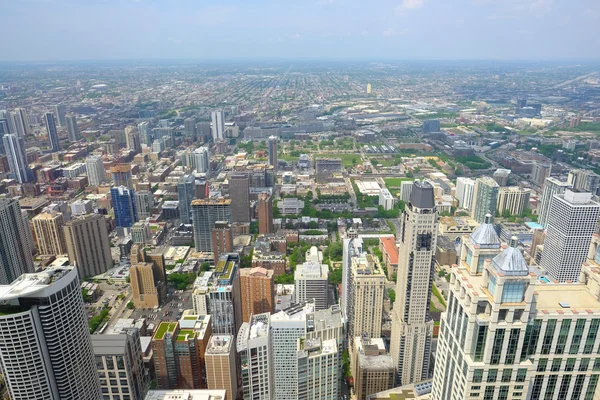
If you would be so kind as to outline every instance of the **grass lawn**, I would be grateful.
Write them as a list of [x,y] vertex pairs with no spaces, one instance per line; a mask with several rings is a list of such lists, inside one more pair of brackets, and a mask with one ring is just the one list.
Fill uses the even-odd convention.
[[383,167],[394,166],[400,164],[400,161],[396,161],[393,159],[378,159],[375,157],[369,160],[376,160],[377,162],[377,164],[381,164]]
[[388,189],[391,187],[400,187],[402,181],[414,181],[414,178],[384,178],[384,181]]
[[[317,154],[314,158],[334,158],[341,159],[343,167],[350,167],[361,164],[362,160],[360,154],[350,153],[352,154]],[[351,162],[354,159],[356,163]]]
[[438,300],[446,307],[446,303],[443,297],[434,283],[433,285],[432,283],[432,289],[433,295],[435,295]]
[[278,159],[286,161],[296,161],[300,158],[299,157],[295,157],[287,154],[278,154]]

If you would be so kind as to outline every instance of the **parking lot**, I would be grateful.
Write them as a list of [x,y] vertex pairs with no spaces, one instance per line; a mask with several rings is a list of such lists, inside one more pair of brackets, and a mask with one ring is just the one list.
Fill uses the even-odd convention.
[[149,324],[151,323],[156,324],[162,321],[177,321],[181,316],[181,314],[184,310],[193,308],[191,293],[191,290],[177,290],[169,288],[169,291],[167,296],[168,300],[163,306],[157,309],[136,309],[129,313],[129,315],[125,318],[132,318],[136,319],[141,318],[146,318]]

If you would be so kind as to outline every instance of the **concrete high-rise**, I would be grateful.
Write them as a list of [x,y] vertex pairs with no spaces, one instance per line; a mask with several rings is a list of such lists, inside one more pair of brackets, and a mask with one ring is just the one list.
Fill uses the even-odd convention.
[[192,221],[195,247],[197,251],[211,252],[213,250],[212,241],[212,231],[217,221],[232,222],[231,211],[231,199],[217,198],[219,199],[196,199],[191,202]]
[[355,350],[354,370],[352,375],[355,379],[354,387],[357,400],[366,400],[369,395],[393,388],[395,383],[395,369],[392,357],[387,352],[382,338],[355,337]]
[[53,113],[45,113],[45,118],[46,130],[48,138],[51,151],[55,152],[60,150],[60,147],[57,130],[56,123]]
[[532,167],[531,179],[534,183],[540,187],[544,186],[545,181],[550,175],[552,167],[552,164],[548,164],[537,162],[535,162]]
[[306,257],[306,261],[302,264],[298,264],[294,273],[295,295],[296,302],[301,303],[308,301],[314,301],[316,311],[328,308],[328,280],[329,270],[327,265],[322,263],[323,259],[323,254],[316,246],[312,246],[307,252]]
[[195,118],[189,117],[191,118],[187,118],[184,120],[184,124],[185,134],[186,136],[195,138],[196,136],[196,122]]
[[153,140],[152,130],[150,125],[148,121],[144,121],[138,124],[138,130],[140,134],[140,139],[142,143],[150,147],[152,145],[154,138]]
[[70,116],[66,116],[66,123],[68,134],[68,138],[70,142],[75,142],[79,140],[80,138],[80,134],[77,122],[77,119],[75,115],[68,115]]
[[396,384],[405,385],[418,382],[428,377],[433,321],[429,314],[429,308],[434,270],[434,259],[438,229],[438,214],[436,209],[433,188],[430,183],[415,181],[410,199],[400,219],[401,231],[399,235],[399,260],[396,290],[397,298],[393,308],[390,350],[396,369]]
[[57,122],[60,127],[64,127],[67,125],[66,114],[66,107],[62,104],[56,104],[54,108],[55,112],[54,110],[55,117]]
[[274,166],[272,167],[276,170],[277,169],[278,157],[277,159],[278,143],[278,138],[275,136],[270,136],[268,140],[269,165]]
[[25,109],[21,108],[16,108],[12,114],[13,124],[14,128],[13,132],[17,134],[19,137],[23,138],[30,134],[30,130],[29,126],[28,117]]
[[274,395],[273,382],[274,384],[273,372],[271,337],[269,318],[269,313],[252,315],[249,323],[244,322],[239,331],[237,338],[237,349],[241,367],[241,374],[243,389],[243,395],[244,399],[272,399]]
[[255,268],[246,268],[240,269],[240,286],[242,313],[242,318],[243,322],[249,322],[251,314],[272,313],[274,310],[274,286],[273,271],[258,267]]
[[473,179],[462,177],[458,177],[456,185],[456,197],[458,201],[458,207],[467,210],[471,210],[472,205],[475,186],[475,182]]
[[3,310],[0,320],[0,354],[3,374],[11,399],[18,400],[98,400],[102,398],[95,360],[89,334],[89,328],[76,268],[71,267],[49,267],[44,272],[23,274],[10,284],[0,287],[0,298]]
[[129,189],[133,189],[133,181],[131,168],[131,164],[125,163],[111,165],[110,170],[113,182],[113,186],[120,187],[118,186],[123,186]]
[[139,131],[133,126],[129,126],[125,128],[125,137],[127,149],[137,153],[141,152],[141,139]]
[[566,189],[570,187],[569,183],[560,181],[555,178],[550,177],[545,180],[545,182],[538,206],[538,223],[546,229],[547,226],[550,204],[554,195],[557,194],[562,194]]
[[241,300],[239,262],[236,255],[221,255],[218,261],[215,261],[215,268],[212,275],[212,282],[209,288],[209,298],[210,310],[213,320],[213,332],[220,334],[227,334],[234,335],[240,328],[242,321],[241,310],[242,312]]
[[124,186],[117,187],[114,187],[110,190],[114,212],[115,220],[119,236],[125,236],[133,225],[137,220],[136,205],[134,199],[134,191]]
[[195,168],[198,173],[202,173],[209,174],[210,172],[210,161],[209,148],[205,145],[194,150],[193,158],[194,160],[194,164]]
[[298,379],[298,399],[309,399],[313,400],[324,399],[335,399],[339,398],[340,389],[339,384],[339,373],[337,372],[341,367],[341,358],[338,353],[339,349],[335,339],[324,340],[320,338],[306,339],[300,337],[297,341],[297,368],[299,372]]
[[229,176],[229,193],[231,201],[231,206],[232,222],[246,223],[250,222],[250,202],[249,191],[250,183],[249,176],[246,174],[235,173]]
[[263,192],[259,195],[257,207],[258,211],[258,216],[259,234],[264,234],[273,232],[273,208],[272,197],[267,194]]
[[105,181],[105,172],[103,158],[101,155],[90,155],[86,160],[86,169],[88,177],[88,181],[90,186],[98,186]]
[[238,385],[236,359],[236,354],[234,336],[230,335],[212,335],[209,340],[205,355],[207,385],[208,389],[222,389],[226,390],[226,399],[235,399],[238,392]]
[[234,251],[233,250],[233,231],[230,223],[223,221],[217,221],[211,233],[212,246],[213,256],[214,260],[219,260],[220,255]]
[[561,282],[578,281],[582,265],[587,256],[592,236],[594,234],[600,213],[600,205],[592,200],[592,193],[571,191],[567,188],[563,194],[555,194],[551,201],[548,215],[546,236],[540,266],[544,269],[555,279]]
[[138,245],[133,245],[130,256],[131,266],[129,270],[134,305],[139,308],[151,308],[160,307],[166,299],[167,292],[164,259],[163,253],[149,253]]
[[39,254],[46,255],[59,255],[68,253],[63,229],[64,223],[63,214],[55,212],[45,212],[35,216],[32,220],[34,231],[37,241],[39,252]]
[[12,175],[19,183],[27,183],[33,180],[33,175],[28,165],[25,149],[24,139],[14,134],[7,134],[2,137],[5,151],[8,159],[9,168]]
[[140,191],[136,191],[134,194],[134,198],[137,216],[138,221],[144,220],[148,218],[152,215],[152,210],[155,204],[154,199],[153,193],[148,190],[144,190]]
[[27,239],[31,233],[22,214],[18,200],[0,198],[0,284],[5,285],[9,284],[23,274],[33,272],[32,243]]
[[576,169],[569,171],[567,183],[576,190],[590,192],[595,195],[597,195],[600,188],[600,175],[597,174],[590,170],[584,169]]
[[520,215],[529,205],[529,201],[531,190],[527,188],[521,188],[517,186],[512,186],[510,187],[503,187],[499,188],[496,207],[496,211],[501,215],[507,212],[511,215]]
[[223,140],[224,138],[225,127],[224,122],[224,114],[223,110],[216,110],[211,113],[212,127],[212,136],[215,143],[219,140]]
[[192,175],[183,175],[179,180],[177,187],[178,197],[179,203],[180,219],[181,223],[186,224],[190,224],[191,220],[190,206],[191,202],[195,199],[195,177]]
[[99,214],[91,214],[75,218],[65,223],[64,232],[68,256],[71,263],[76,265],[79,275],[82,279],[98,275],[105,272],[113,266],[113,262],[111,254],[108,233],[107,223],[104,216]]
[[476,180],[473,198],[473,203],[471,211],[471,217],[479,223],[483,222],[487,213],[495,213],[499,188],[498,182],[489,177],[485,176],[476,179]]

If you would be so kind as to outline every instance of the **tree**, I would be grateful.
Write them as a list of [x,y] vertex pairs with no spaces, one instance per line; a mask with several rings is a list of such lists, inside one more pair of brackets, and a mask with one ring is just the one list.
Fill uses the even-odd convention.
[[128,302],[126,306],[127,306],[128,309],[134,309],[134,304],[131,300],[130,302]]
[[293,284],[294,282],[294,275],[293,273],[289,273],[287,274],[283,274],[275,278],[275,283],[278,284]]
[[389,288],[388,291],[388,295],[390,302],[390,304],[393,304],[395,302],[396,294],[394,290],[394,289]]
[[176,286],[177,290],[182,290],[186,289],[186,287],[194,282],[197,276],[195,273],[172,273],[168,275],[168,281]]
[[315,221],[310,221],[307,226],[310,229],[318,229],[318,223]]
[[333,261],[342,261],[343,253],[343,246],[342,242],[332,242],[328,247],[326,251],[328,254],[330,260]]
[[208,262],[204,262],[201,264],[200,271],[201,272],[205,272],[209,270],[210,268],[210,263]]

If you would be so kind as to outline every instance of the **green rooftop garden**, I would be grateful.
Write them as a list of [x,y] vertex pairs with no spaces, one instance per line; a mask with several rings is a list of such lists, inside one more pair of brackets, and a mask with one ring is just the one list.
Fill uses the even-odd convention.
[[186,336],[193,337],[195,332],[193,329],[184,329],[180,330],[177,337],[177,341],[179,341],[186,340]]
[[171,322],[162,322],[159,326],[154,337],[159,340],[163,339],[163,338],[166,333],[173,333],[177,325],[177,323]]
[[182,319],[184,320],[196,320],[197,318],[197,316],[187,316]]

